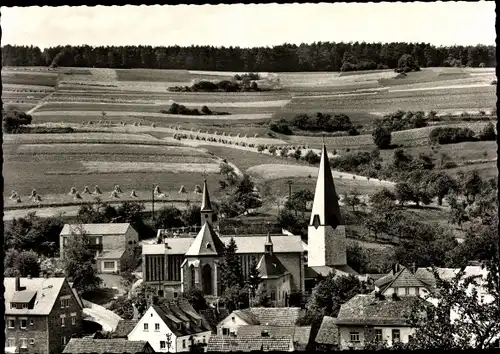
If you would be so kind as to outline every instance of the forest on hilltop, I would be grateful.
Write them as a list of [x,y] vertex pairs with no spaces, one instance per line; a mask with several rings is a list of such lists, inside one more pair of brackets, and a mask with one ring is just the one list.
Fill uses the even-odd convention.
[[79,46],[60,46],[41,49],[35,46],[16,46],[6,45],[2,47],[2,66],[49,66],[115,68],[185,69],[190,70],[271,72],[330,71],[348,71],[382,69],[392,69],[398,67],[398,61],[403,54],[410,54],[416,61],[420,67],[496,67],[496,51],[495,46],[478,45],[474,46],[458,46],[438,47],[424,43],[344,43],[319,42],[298,45],[287,44],[271,47],[243,48],[235,47],[192,46],[188,47],[173,46],[165,47],[139,46],[108,46],[92,47],[87,45]]

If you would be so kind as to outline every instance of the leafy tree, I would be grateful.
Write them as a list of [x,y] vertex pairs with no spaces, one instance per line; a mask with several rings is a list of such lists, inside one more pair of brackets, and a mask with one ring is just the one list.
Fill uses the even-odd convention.
[[188,301],[191,305],[197,312],[208,309],[208,305],[202,291],[199,288],[196,287],[192,288],[187,292],[182,294],[182,297]]
[[360,194],[358,190],[356,188],[354,189],[349,191],[349,193],[346,193],[344,197],[344,203],[349,206],[352,207],[353,212],[357,211],[356,210],[356,207],[362,205],[363,203],[362,199],[360,198]]
[[328,316],[337,317],[341,305],[349,300],[354,296],[358,294],[363,294],[369,292],[365,283],[360,281],[356,276],[343,276],[335,277],[335,273],[331,272],[318,283],[313,290],[312,295],[306,305],[306,313],[298,319],[297,325],[311,325],[317,329],[324,316]]
[[468,203],[473,203],[476,196],[480,194],[482,188],[484,183],[482,179],[477,170],[472,170],[465,173],[459,173],[458,178],[460,189],[466,198]]
[[256,258],[252,256],[252,260],[249,271],[248,283],[250,287],[252,294],[253,298],[256,294],[256,292],[260,285],[262,281],[262,278],[258,269],[258,263]]
[[202,105],[201,112],[206,115],[211,115],[212,113],[212,112],[205,104],[203,107]]
[[417,167],[424,170],[432,170],[435,166],[434,160],[433,157],[429,155],[421,152],[415,162]]
[[397,182],[395,188],[395,193],[398,200],[401,206],[402,205],[403,206],[406,202],[415,200],[416,198],[414,191],[408,183],[404,182]]
[[137,310],[140,317],[142,317],[149,307],[153,305],[160,305],[165,302],[165,298],[158,296],[156,290],[152,287],[143,283],[137,287],[131,297],[131,300],[134,306]]
[[320,157],[320,156],[313,151],[311,150],[309,150],[304,157],[304,160],[310,164],[313,165],[315,165],[319,163],[321,158]]
[[385,128],[378,126],[380,127],[376,127],[372,134],[375,145],[380,149],[386,149],[390,147],[391,143],[391,131]]
[[182,219],[182,215],[181,211],[173,206],[164,206],[159,210],[155,216],[155,229],[161,229],[176,228],[184,226]]
[[393,159],[393,167],[400,170],[408,170],[413,169],[414,165],[413,157],[405,152],[405,150],[400,148],[398,148],[394,150]]
[[67,245],[65,246],[63,262],[66,275],[72,280],[76,289],[83,292],[92,291],[100,287],[102,279],[98,277],[97,272],[94,266],[95,263],[94,254],[90,247],[90,240],[82,228],[76,231],[72,231],[72,235],[68,239]]
[[121,296],[114,300],[113,300],[111,304],[109,309],[125,320],[130,320],[134,318],[134,306],[132,300],[129,299],[125,296]]
[[293,157],[297,160],[299,160],[302,154],[302,150],[300,149],[296,149],[293,154]]
[[268,149],[269,153],[274,156],[276,154],[277,148],[275,145],[271,145]]
[[2,109],[2,115],[3,131],[6,133],[15,133],[18,128],[23,125],[27,125],[31,124],[32,120],[32,116],[26,113],[21,111],[18,107],[12,106],[8,106],[4,109]]
[[29,275],[33,277],[38,277],[41,271],[38,256],[35,252],[31,251],[20,251],[20,252],[15,249],[10,249],[6,251],[4,262],[4,276],[9,277],[26,277]]
[[480,140],[487,141],[492,141],[496,140],[496,134],[495,129],[492,123],[490,121],[481,131],[478,136]]
[[[463,267],[451,281],[442,280],[436,269],[433,270],[437,291],[432,294],[433,302],[437,305],[431,306],[417,303],[409,319],[409,323],[416,331],[408,347],[416,349],[492,349],[500,331],[500,287],[499,268],[500,260],[496,258],[487,263],[488,275],[485,280],[484,288],[493,299],[492,301],[480,301],[478,291],[479,281],[473,276],[466,276]],[[457,315],[451,316],[452,311]]]
[[238,181],[238,176],[235,171],[234,167],[230,165],[227,163],[222,163],[220,166],[219,174],[223,176],[224,177],[224,181],[230,186],[234,186]]
[[181,219],[184,225],[187,226],[201,225],[201,207],[198,205],[190,205],[189,207],[181,212]]
[[430,186],[431,190],[431,194],[437,196],[438,205],[442,205],[442,202],[445,196],[457,190],[458,186],[456,181],[452,177],[445,173],[440,173],[436,175],[435,174]]
[[285,158],[286,156],[287,158],[288,154],[289,149],[287,147],[283,147],[280,152],[281,157]]
[[374,210],[384,210],[388,209],[393,206],[396,199],[396,195],[390,190],[385,187],[375,193],[371,196],[370,197],[370,202]]
[[258,192],[256,190],[255,186],[253,182],[249,176],[245,174],[241,180],[237,183],[235,194],[235,201],[240,205],[243,212],[247,212],[250,209],[254,209],[260,207],[262,204],[262,202]]
[[307,219],[305,215],[297,215],[290,210],[285,208],[285,209],[280,211],[277,220],[281,227],[296,235],[306,235],[309,220]]
[[299,211],[304,214],[307,210],[308,201],[309,202],[313,201],[315,195],[308,189],[301,189],[296,191],[292,194],[291,199],[288,199],[285,203],[285,208],[292,210],[296,212]]
[[419,71],[420,69],[417,62],[413,56],[409,54],[404,54],[399,58],[398,63],[398,68],[400,72]]

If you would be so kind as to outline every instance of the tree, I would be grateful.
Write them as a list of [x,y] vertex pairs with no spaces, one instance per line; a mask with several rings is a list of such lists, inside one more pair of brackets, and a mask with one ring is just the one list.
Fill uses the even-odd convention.
[[308,201],[309,202],[313,201],[315,195],[308,189],[301,189],[296,191],[292,194],[291,199],[288,199],[285,203],[285,208],[292,210],[296,212],[300,211],[303,215],[307,210]]
[[293,152],[293,157],[297,160],[299,160],[302,154],[302,153],[301,149],[295,149],[294,154]]
[[383,127],[379,126],[380,127],[376,127],[372,134],[375,145],[380,149],[386,149],[390,147],[391,143],[391,131]]
[[396,199],[396,195],[390,190],[385,187],[375,193],[371,196],[370,197],[370,202],[374,210],[385,210],[389,209],[394,206],[394,203]]
[[31,251],[20,251],[20,252],[15,249],[10,249],[6,251],[4,262],[4,276],[9,277],[28,277],[26,276],[38,277],[41,271],[39,261],[39,257],[35,252]]
[[8,106],[2,110],[2,115],[3,131],[6,133],[15,133],[20,126],[25,125],[31,124],[32,120],[32,116],[26,113],[21,111],[18,107],[12,106]]
[[165,298],[158,296],[156,290],[152,287],[143,283],[135,289],[134,294],[130,298],[133,304],[137,310],[141,318],[149,307],[153,305],[160,305],[165,302]]
[[305,215],[298,215],[290,210],[285,208],[285,209],[280,211],[277,220],[281,227],[296,235],[307,235],[307,229],[309,220],[307,219]]
[[307,301],[305,315],[299,318],[297,325],[311,325],[314,327],[318,327],[324,316],[328,316],[337,317],[341,305],[348,301],[354,296],[358,294],[363,294],[369,292],[365,283],[360,281],[356,276],[343,276],[335,277],[335,273],[331,272],[314,287],[311,298]]
[[94,266],[95,262],[94,253],[91,249],[90,240],[81,226],[78,230],[72,231],[65,248],[63,262],[66,275],[73,283],[74,288],[82,292],[93,291],[100,287],[102,279],[97,276],[97,272]]
[[480,301],[478,291],[479,281],[473,276],[466,276],[463,267],[451,281],[442,280],[437,270],[433,269],[437,291],[427,298],[435,304],[430,306],[424,303],[416,304],[409,319],[409,323],[415,330],[414,340],[409,345],[414,349],[492,349],[500,331],[500,290],[499,267],[500,260],[496,258],[486,263],[487,277],[483,280],[485,291],[492,297],[492,301]]
[[134,318],[134,308],[132,300],[129,299],[125,296],[121,296],[114,300],[113,300],[111,304],[109,309],[125,320],[130,320]]
[[490,121],[481,131],[478,136],[480,140],[487,141],[492,141],[496,140],[496,134],[495,129],[492,123]]
[[155,217],[155,229],[161,229],[176,228],[184,226],[182,219],[182,215],[181,211],[173,206],[163,206],[157,213]]
[[404,182],[397,182],[395,188],[395,193],[398,200],[401,206],[402,205],[403,206],[406,202],[415,200],[416,198],[414,191],[408,183]]
[[460,189],[466,198],[468,203],[473,203],[477,195],[479,195],[484,184],[482,179],[477,170],[468,170],[465,174],[461,173],[458,174],[459,182]]
[[354,213],[356,211],[356,207],[362,204],[362,200],[361,200],[359,191],[355,188],[355,189],[349,191],[349,193],[346,193],[344,197],[344,202],[347,206],[351,206]]
[[238,181],[238,176],[235,171],[234,167],[230,165],[227,163],[222,163],[220,166],[219,174],[223,176],[225,181],[230,185],[228,186],[234,186]]
[[201,225],[201,207],[198,205],[190,205],[189,207],[181,212],[181,219],[185,227],[186,226],[190,226]]
[[397,169],[405,171],[413,169],[414,165],[413,157],[407,153],[406,153],[404,149],[398,148],[394,150],[393,157],[393,161],[392,165]]
[[311,150],[309,150],[304,157],[304,160],[309,163],[309,164],[314,165],[318,164],[320,161],[320,156],[313,151]]
[[257,259],[253,256],[249,271],[248,283],[250,287],[252,294],[253,297],[255,297],[257,291],[262,281],[258,267]]
[[400,72],[419,71],[420,69],[417,62],[413,56],[409,54],[404,54],[399,58],[398,63],[398,68]]
[[288,151],[289,151],[287,147],[283,147],[280,152],[281,157],[285,158],[286,157],[288,156]]
[[433,176],[431,184],[430,183],[431,194],[437,197],[438,205],[442,205],[442,200],[443,202],[444,197],[450,193],[457,191],[457,183],[452,177],[445,173],[440,173]]
[[262,202],[258,192],[257,192],[254,184],[249,175],[245,174],[242,179],[238,182],[235,193],[235,199],[236,203],[240,205],[244,213],[251,209],[259,208],[262,204]]
[[203,107],[202,105],[201,112],[206,115],[211,115],[212,113],[210,109],[205,105]]
[[237,249],[237,246],[234,238],[231,238],[229,244],[225,248],[223,258],[221,264],[221,285],[224,293],[224,289],[229,289],[232,287],[237,286],[242,287],[244,283],[243,282],[243,275],[240,262],[239,257],[236,253]]
[[194,288],[190,288],[190,290],[189,291],[182,294],[182,297],[187,300],[194,309],[198,312],[208,309],[208,305],[202,291],[199,288],[195,287]]

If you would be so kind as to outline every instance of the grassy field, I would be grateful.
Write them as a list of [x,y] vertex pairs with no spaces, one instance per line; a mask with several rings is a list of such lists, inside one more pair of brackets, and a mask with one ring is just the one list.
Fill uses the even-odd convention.
[[[375,118],[398,109],[446,112],[476,112],[480,110],[490,111],[496,103],[496,87],[490,84],[495,75],[493,69],[447,68],[426,68],[401,79],[391,70],[339,73],[261,73],[265,80],[278,81],[283,89],[256,93],[173,93],[167,91],[168,86],[186,84],[198,79],[229,79],[236,73],[177,70],[70,68],[11,68],[2,69],[3,102],[27,110],[37,107],[32,114],[35,124],[46,123],[67,124],[80,131],[72,134],[42,134],[4,135],[4,161],[5,197],[14,189],[22,195],[24,208],[29,203],[28,196],[33,187],[43,196],[42,204],[76,203],[67,193],[72,185],[81,191],[86,184],[92,189],[95,184],[101,187],[104,199],[108,198],[113,184],[120,184],[125,193],[120,197],[127,199],[131,189],[135,189],[140,198],[149,198],[151,183],[158,183],[172,197],[179,197],[178,190],[183,183],[189,192],[187,198],[200,198],[192,192],[196,184],[201,184],[205,174],[214,194],[218,194],[217,167],[221,158],[252,174],[259,184],[267,183],[278,193],[288,193],[287,179],[293,180],[295,188],[301,186],[314,187],[316,170],[303,162],[260,153],[232,145],[213,145],[205,141],[187,140],[179,141],[171,139],[174,132],[169,126],[181,126],[184,133],[196,135],[198,130],[252,137],[256,134],[268,143],[284,143],[319,148],[324,140],[319,136],[284,136],[277,134],[275,139],[268,136],[268,124],[272,119],[290,118],[299,113],[346,113],[353,123],[369,128]],[[494,143],[476,142],[441,146],[434,154],[437,160],[441,152],[449,154],[460,167],[447,170],[454,175],[461,170],[478,169],[483,176],[496,176],[496,148]],[[393,143],[402,145],[415,155],[430,150],[428,136],[431,127],[392,133]],[[357,136],[325,137],[327,147],[343,155],[346,151],[369,150],[374,147],[371,134]],[[168,109],[173,102],[200,109],[204,105],[215,111],[231,112],[229,116],[183,116],[159,114],[160,109]],[[340,193],[356,187],[363,194],[369,194],[379,187],[376,182],[339,174],[335,180]],[[457,118],[456,126],[466,126],[478,132],[486,123],[466,123]],[[381,151],[384,159],[392,157],[392,151]],[[116,124],[125,122],[127,127],[109,126],[110,122]],[[13,202],[6,198],[7,206],[14,207]],[[106,120],[108,127],[96,123]],[[131,127],[139,121],[142,127]],[[43,99],[48,102],[37,105]]]

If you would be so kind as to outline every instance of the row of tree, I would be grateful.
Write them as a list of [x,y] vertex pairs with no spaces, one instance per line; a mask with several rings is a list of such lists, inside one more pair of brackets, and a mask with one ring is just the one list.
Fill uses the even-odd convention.
[[495,67],[496,63],[496,50],[494,46],[458,46],[438,47],[425,43],[369,43],[361,42],[347,43],[317,42],[310,44],[285,44],[277,46],[249,48],[200,46],[180,47],[123,46],[119,47],[109,46],[92,47],[87,45],[79,46],[60,46],[41,49],[35,46],[15,46],[7,45],[2,47],[2,65],[7,66],[43,66],[137,68],[174,69],[232,71],[272,71],[276,72],[295,71],[343,71],[391,68],[398,68],[398,62],[404,54],[412,55],[411,66],[415,61],[420,67],[447,66]]

